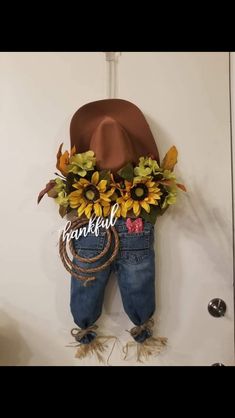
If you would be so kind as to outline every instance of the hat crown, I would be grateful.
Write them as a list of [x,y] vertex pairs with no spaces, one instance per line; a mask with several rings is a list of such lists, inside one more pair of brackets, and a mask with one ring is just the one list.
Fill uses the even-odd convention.
[[109,169],[113,171],[117,171],[126,164],[133,161],[134,155],[134,150],[132,142],[126,131],[120,124],[120,123],[113,118],[109,116],[104,116],[98,125],[93,134],[91,138],[90,145],[90,149],[93,150],[96,156],[96,164],[99,169]]

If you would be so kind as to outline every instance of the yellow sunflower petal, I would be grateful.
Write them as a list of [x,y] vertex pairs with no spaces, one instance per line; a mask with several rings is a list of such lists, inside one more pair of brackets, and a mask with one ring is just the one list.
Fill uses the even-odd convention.
[[125,205],[121,205],[121,213],[122,217],[126,218],[127,212]]
[[102,208],[101,206],[98,202],[94,204],[94,209],[96,216],[102,216]]
[[100,192],[105,192],[107,184],[107,180],[102,180],[98,183],[97,188],[98,188]]
[[83,201],[83,200],[78,192],[79,191],[76,191],[72,192],[69,196],[69,201],[71,208],[77,208]]
[[139,216],[140,212],[140,205],[138,201],[134,201],[133,206],[133,211],[135,215],[135,216]]
[[150,212],[150,207],[148,203],[144,201],[141,201],[140,204],[143,209],[148,213]]
[[158,205],[159,204],[158,200],[149,198],[146,198],[143,200],[149,204],[154,205]]
[[150,193],[148,197],[156,199],[160,199],[160,194],[154,193]]
[[115,214],[115,215],[118,219],[121,215],[121,210],[120,205]]
[[79,183],[83,186],[89,185],[90,183],[87,179],[83,178],[80,178],[79,182],[77,183]]
[[78,211],[78,216],[81,216],[84,212],[86,207],[86,203],[84,203],[78,208],[77,213]]
[[77,208],[79,205],[79,203],[77,202],[71,202],[70,200],[70,207],[73,209]]
[[91,213],[93,205],[92,203],[90,204],[88,204],[85,209],[85,214],[89,220],[90,216],[91,218]]
[[103,214],[105,217],[109,215],[110,211],[110,206],[106,206],[104,207],[103,208]]
[[78,199],[74,198],[71,198],[73,199],[69,199],[70,206],[74,208],[78,207],[79,206],[83,203],[81,199],[77,198]]
[[99,202],[102,206],[110,206],[110,201],[107,201],[101,198]]
[[145,201],[150,204],[156,204],[156,199],[152,198],[153,197],[148,197],[148,199],[147,197]]
[[120,197],[116,199],[116,202],[120,204],[124,203],[123,197],[121,195]]
[[125,207],[127,210],[127,211],[131,209],[133,205],[133,201],[134,203],[133,199],[128,199],[125,203]]
[[99,180],[99,172],[97,171],[95,172],[94,172],[91,179],[91,183],[96,186],[98,184]]
[[82,190],[83,186],[78,182],[72,185],[72,186],[77,189]]
[[156,186],[156,183],[151,181],[147,181],[146,184],[147,187],[152,187]]
[[100,193],[100,199],[104,200],[108,202],[110,202],[110,198],[108,197],[107,196],[105,193]]
[[77,189],[76,191],[78,195],[81,195],[83,191],[83,186],[79,185],[79,187],[77,184],[73,185],[73,187]]
[[81,199],[80,202],[80,207],[84,207],[84,209],[87,205],[87,202],[83,199]]
[[105,192],[106,196],[108,196],[108,197],[112,196],[113,192],[114,194],[115,188],[116,187],[112,187],[111,189]]
[[74,191],[69,194],[69,198],[75,198],[80,197],[80,194],[78,190]]

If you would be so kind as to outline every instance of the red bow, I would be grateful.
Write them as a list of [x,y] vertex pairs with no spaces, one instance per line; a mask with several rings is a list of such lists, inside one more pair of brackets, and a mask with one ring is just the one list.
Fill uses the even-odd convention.
[[126,225],[129,233],[135,233],[142,232],[144,229],[143,221],[142,218],[138,218],[132,222],[130,218],[129,217],[126,221]]

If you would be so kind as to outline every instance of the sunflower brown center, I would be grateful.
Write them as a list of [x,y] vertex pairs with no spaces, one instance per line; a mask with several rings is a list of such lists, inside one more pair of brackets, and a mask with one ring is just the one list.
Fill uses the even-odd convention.
[[95,186],[91,185],[90,185],[86,187],[85,186],[83,194],[85,198],[89,201],[95,201],[100,198],[100,194],[98,190]]
[[148,196],[148,189],[146,185],[141,183],[137,183],[131,190],[131,196],[133,200],[139,200],[139,201],[144,199],[144,198]]

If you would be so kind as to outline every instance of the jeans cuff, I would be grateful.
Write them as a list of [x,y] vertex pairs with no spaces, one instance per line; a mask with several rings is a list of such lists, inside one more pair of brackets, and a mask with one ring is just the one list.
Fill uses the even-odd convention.
[[142,330],[137,336],[133,336],[134,340],[139,343],[143,343],[146,339],[151,337],[152,336],[152,332],[150,330],[146,329],[147,330]]
[[84,329],[78,328],[74,328],[71,330],[71,334],[75,339],[75,340],[81,344],[88,344],[90,343],[96,338],[97,334],[95,331],[98,327],[97,325],[92,325]]
[[97,334],[95,332],[91,331],[92,332],[89,332],[79,340],[79,343],[84,344],[88,344],[96,338]]

